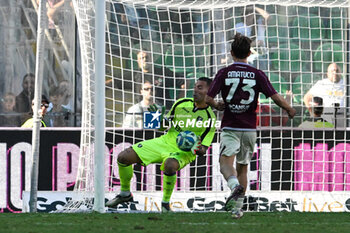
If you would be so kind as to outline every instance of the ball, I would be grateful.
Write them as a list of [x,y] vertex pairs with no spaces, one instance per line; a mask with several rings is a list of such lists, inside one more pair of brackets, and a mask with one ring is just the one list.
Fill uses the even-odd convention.
[[239,219],[243,217],[243,211],[240,209],[236,210],[233,210],[231,214],[232,218],[237,219]]
[[197,139],[197,138],[196,134],[190,131],[182,131],[184,132],[180,132],[177,136],[176,141],[178,148],[184,151],[190,151],[194,144],[196,143]]

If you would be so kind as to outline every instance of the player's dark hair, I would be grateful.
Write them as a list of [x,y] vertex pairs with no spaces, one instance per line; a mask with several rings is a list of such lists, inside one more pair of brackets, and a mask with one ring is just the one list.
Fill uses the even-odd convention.
[[48,99],[45,95],[42,95],[41,102],[44,102],[48,104],[50,103]]
[[231,45],[231,49],[233,54],[236,58],[243,59],[247,58],[249,55],[252,40],[249,38],[239,33],[237,33],[234,37],[234,39]]
[[314,114],[318,115],[322,115],[324,107],[323,109],[323,99],[320,97],[316,96],[314,97],[313,98],[313,102],[318,104],[318,106],[315,106],[313,109]]
[[[41,103],[44,102],[48,104],[50,103],[48,99],[45,95],[42,95],[41,102]],[[34,101],[33,103],[34,99],[33,97],[32,102],[33,105],[34,103]]]
[[201,77],[197,80],[199,81],[203,81],[206,82],[208,87],[209,87],[212,82],[212,79],[211,79],[207,77]]

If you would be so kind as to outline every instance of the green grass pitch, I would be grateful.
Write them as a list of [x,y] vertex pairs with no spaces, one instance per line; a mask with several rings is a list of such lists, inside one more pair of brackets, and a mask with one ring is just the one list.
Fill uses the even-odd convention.
[[133,232],[137,232],[141,233],[146,232],[183,233],[187,232],[194,233],[232,232],[243,233],[247,232],[260,233],[268,232],[269,233],[279,232],[288,233],[315,232],[319,233],[332,232],[350,232],[350,213],[323,213],[273,212],[245,213],[244,217],[238,220],[233,220],[228,213],[218,212],[216,213],[169,213],[165,214],[149,213],[125,213],[101,214],[97,213],[85,214],[51,214],[45,213],[29,214],[25,213],[21,214],[8,214],[4,213],[0,215],[0,232],[71,232],[121,232],[126,233]]

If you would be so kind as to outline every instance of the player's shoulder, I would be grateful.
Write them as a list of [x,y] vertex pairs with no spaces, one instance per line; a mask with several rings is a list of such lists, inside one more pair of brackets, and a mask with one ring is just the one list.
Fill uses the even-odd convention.
[[262,70],[259,69],[252,66],[249,68],[261,77],[267,78],[267,74]]
[[261,73],[265,74],[262,70],[258,69],[250,64],[243,62],[234,62],[234,63],[228,66],[221,69],[224,73],[225,71],[228,72],[234,70],[242,70],[257,73]]
[[208,106],[207,110],[211,118],[216,119],[216,116],[212,108],[213,107]]
[[182,108],[186,108],[193,105],[193,98],[181,98],[177,100],[172,106],[170,111],[169,112],[170,115],[174,115],[175,111],[177,111],[177,110]]
[[215,116],[215,114],[212,107],[208,105],[206,108],[206,110],[212,114],[214,114]]
[[216,75],[216,77],[220,77],[224,75],[224,74],[228,72],[230,66],[226,66],[228,67],[224,67],[220,69],[219,69]]
[[214,78],[219,79],[225,79],[227,77],[227,73],[233,70],[234,69],[234,65],[233,67],[234,64],[231,64],[231,65],[224,67],[218,70],[217,74],[216,72],[216,77]]
[[187,98],[181,98],[177,100],[174,104],[174,106],[177,106],[181,104],[191,104],[195,101],[194,100],[193,98],[189,98],[185,97]]
[[208,105],[207,107],[199,109],[202,111],[202,115],[205,115],[209,120],[209,118],[216,119],[216,116],[211,106]]

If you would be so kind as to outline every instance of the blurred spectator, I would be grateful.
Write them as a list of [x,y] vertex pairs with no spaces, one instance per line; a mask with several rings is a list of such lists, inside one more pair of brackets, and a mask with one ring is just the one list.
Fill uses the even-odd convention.
[[[47,10],[47,14],[49,22],[49,28],[54,28],[55,24],[56,24],[60,17],[58,13],[61,11],[65,4],[65,3],[69,3],[72,8],[73,6],[71,0],[47,0],[47,5],[46,3]],[[39,4],[39,2],[41,1],[37,0],[37,4]]]
[[[240,33],[246,36],[251,38],[253,41],[251,46],[254,47],[261,46],[265,46],[265,41],[266,23],[268,19],[270,16],[266,11],[258,7],[254,6],[247,6],[245,9],[244,15],[245,17],[242,22],[236,24],[235,27],[236,32]],[[258,15],[254,14],[256,13],[260,14]],[[258,16],[260,15],[261,17]]]
[[[154,84],[155,90],[155,103],[164,106],[171,107],[174,100],[174,96],[171,96],[171,90],[173,93],[177,89],[184,89],[184,79],[175,77],[174,73],[167,68],[154,65],[153,64],[150,54],[144,51],[137,52],[137,58],[138,70],[134,70],[134,93],[141,93],[142,82],[143,83],[147,81]],[[140,100],[140,96],[141,95],[137,94],[138,100]]]
[[[39,116],[41,119],[41,125],[42,127],[46,127],[48,123],[44,122],[44,118],[47,112],[47,110],[49,106],[49,102],[45,95],[42,95],[41,104],[39,111]],[[25,128],[33,128],[34,122],[33,116],[34,106],[34,99],[32,102],[32,106],[31,117],[25,121],[23,125],[20,127]]]
[[16,98],[14,94],[12,93],[6,93],[1,100],[2,111],[0,117],[0,126],[5,127],[19,127],[21,124],[21,119],[19,115],[19,114],[14,111],[15,105],[16,104],[15,99]]
[[63,106],[65,92],[64,94],[60,89],[60,88],[53,86],[55,87],[51,87],[49,93],[50,97],[50,101],[52,105],[52,108],[48,110],[46,115],[45,116],[44,121],[47,122],[47,127],[63,127],[72,126],[71,121],[71,114],[69,109]]
[[139,38],[138,21],[139,19],[137,11],[133,6],[126,3],[120,4],[122,3],[117,2],[115,3],[114,4],[114,9],[117,14],[117,18],[116,19],[118,23],[119,31],[120,35],[128,36],[128,38],[130,34],[131,40],[133,40],[133,38]]
[[310,106],[310,111],[309,109],[310,114],[310,118],[305,121],[301,124],[300,123],[299,128],[334,128],[334,126],[332,123],[328,122],[324,119],[321,116],[323,112],[323,100],[321,97],[315,96],[312,102],[309,102]]
[[324,114],[324,118],[331,122],[334,115],[339,107],[344,111],[345,103],[345,94],[346,88],[341,74],[341,70],[339,66],[335,63],[331,63],[328,67],[327,72],[327,78],[317,81],[315,85],[305,94],[304,99],[305,106],[308,108],[309,112],[311,112],[311,102],[314,96],[320,96],[323,100]]
[[62,101],[62,106],[68,110],[72,112],[73,110],[73,104],[72,91],[73,87],[72,86],[68,80],[62,80],[64,81],[60,81],[58,86],[59,92],[62,96],[61,95]]
[[[157,85],[160,81],[162,84],[163,80],[162,73],[161,69],[156,68],[153,70],[152,62],[151,59],[150,54],[144,51],[139,51],[137,54],[137,64],[138,68],[134,73],[134,84],[135,84],[134,88],[134,92],[140,97],[139,93],[141,93],[140,91],[143,83],[147,81],[153,83],[152,81],[156,81],[158,83],[154,85]],[[155,76],[152,75],[154,74]]]
[[328,67],[327,72],[327,78],[317,81],[315,85],[305,94],[304,98],[304,102],[307,108],[310,109],[311,105],[310,103],[314,95],[315,96],[320,96],[323,100],[323,105],[325,108],[330,107],[334,107],[334,103],[338,103],[340,107],[345,107],[345,88],[344,81],[342,78],[340,67],[335,63],[331,63]]
[[[263,70],[267,70],[268,66],[267,52],[266,45],[265,37],[266,29],[266,23],[270,16],[268,12],[267,12],[261,8],[255,6],[250,5],[245,7],[244,17],[243,22],[238,23],[234,26],[236,31],[237,32],[242,34],[252,39],[251,49],[252,53],[248,58],[248,63],[253,64],[258,68]],[[259,63],[256,62],[257,58],[259,61]]]
[[142,86],[142,87],[140,92],[142,96],[142,101],[130,107],[127,112],[123,123],[123,127],[128,128],[142,128],[143,126],[143,112],[148,111],[147,109],[150,105],[154,103],[153,88],[151,82],[147,81],[146,80]]
[[16,100],[15,111],[21,113],[29,113],[31,110],[31,106],[32,100],[34,97],[35,78],[34,74],[30,73],[28,73],[23,77],[22,86],[23,90],[22,91],[19,95],[16,96]]
[[123,6],[124,4],[124,11],[128,19],[130,25],[134,27],[136,27],[138,26],[138,22],[139,18],[137,10],[136,10],[132,4],[130,5],[124,3]]

